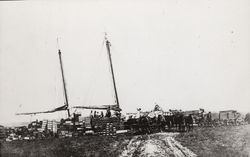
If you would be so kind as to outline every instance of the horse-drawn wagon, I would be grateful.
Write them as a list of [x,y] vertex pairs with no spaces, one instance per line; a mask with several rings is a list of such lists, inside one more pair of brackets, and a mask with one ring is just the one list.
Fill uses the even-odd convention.
[[239,117],[240,119],[240,113],[235,110],[227,110],[223,111],[220,111],[219,114],[219,121],[220,121],[222,125],[236,125],[240,124]]

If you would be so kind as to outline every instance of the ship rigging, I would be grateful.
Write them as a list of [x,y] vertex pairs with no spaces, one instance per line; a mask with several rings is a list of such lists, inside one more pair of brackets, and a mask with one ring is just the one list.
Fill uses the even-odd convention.
[[[73,108],[78,109],[95,109],[106,110],[108,109],[120,112],[121,111],[119,101],[118,94],[117,90],[116,85],[112,60],[110,49],[111,44],[107,38],[106,33],[105,35],[105,40],[107,52],[111,73],[113,86],[114,90],[115,98],[115,104],[113,105],[107,105],[89,106],[84,105],[78,106],[73,106]],[[45,111],[34,112],[22,113],[16,113],[16,115],[32,115],[48,113],[52,113],[60,111],[67,111],[68,118],[69,117],[71,116],[69,106],[68,97],[67,93],[66,82],[64,74],[63,64],[62,59],[62,53],[60,49],[58,47],[58,53],[59,57],[60,67],[62,77],[63,87],[63,91],[65,100],[64,105],[51,110]]]

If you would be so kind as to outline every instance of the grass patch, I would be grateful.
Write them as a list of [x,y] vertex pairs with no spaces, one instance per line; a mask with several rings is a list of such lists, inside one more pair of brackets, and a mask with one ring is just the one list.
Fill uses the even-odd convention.
[[129,136],[119,136],[115,137],[101,136],[86,136],[82,137],[75,138],[57,139],[58,138],[42,140],[24,141],[2,142],[1,145],[0,156],[7,157],[37,157],[52,157],[56,156],[73,157],[94,157],[105,156],[114,157],[118,156],[126,145],[128,141],[133,137]]
[[[127,135],[120,135],[115,137],[105,136],[86,136],[74,138],[56,139],[58,138],[42,140],[24,141],[2,142],[0,144],[0,157],[51,157],[57,156],[72,157],[99,157],[105,156],[112,157],[116,157],[121,154],[126,147],[133,136]],[[192,131],[185,133],[181,133],[176,135],[175,139],[199,156],[205,157],[209,156],[218,157],[250,157],[250,125],[245,125],[243,126],[234,126],[210,128],[196,128]],[[149,139],[149,135],[143,135],[138,137],[138,140],[145,141]]]
[[204,156],[204,157],[208,156],[219,157],[246,157],[250,156],[250,125],[244,125],[240,126],[227,126],[212,128],[196,128],[192,131],[187,133],[181,133],[177,135],[176,140],[180,142],[183,145],[191,150],[199,156]]

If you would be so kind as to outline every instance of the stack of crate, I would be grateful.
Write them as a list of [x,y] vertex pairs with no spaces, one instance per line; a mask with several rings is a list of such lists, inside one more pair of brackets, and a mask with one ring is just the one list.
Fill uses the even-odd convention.
[[47,129],[51,131],[52,131],[53,127],[53,121],[51,121],[49,120],[47,124]]
[[53,122],[52,120],[52,131],[53,133],[57,133],[58,127],[57,128],[58,122],[54,120]]
[[165,130],[168,130],[169,129],[167,124],[166,126],[165,124]]
[[48,120],[43,120],[42,123],[42,127],[41,131],[45,131],[47,127]]
[[84,124],[86,128],[91,128],[91,118],[89,117],[84,117],[83,122],[84,120]]
[[116,127],[114,126],[113,125],[112,136],[116,136]]
[[106,123],[106,129],[105,127],[104,135],[108,136],[112,136],[116,135],[116,127],[112,125],[114,124],[112,123]]
[[112,126],[113,126],[112,123],[106,123],[105,134],[107,136],[109,136],[110,135]]
[[101,131],[97,133],[100,135],[101,136],[105,135],[105,131]]

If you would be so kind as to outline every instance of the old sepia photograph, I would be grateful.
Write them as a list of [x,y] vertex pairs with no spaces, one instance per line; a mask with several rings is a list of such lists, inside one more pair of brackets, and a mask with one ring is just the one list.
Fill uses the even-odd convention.
[[0,0],[0,157],[250,157],[250,0],[70,0]]

